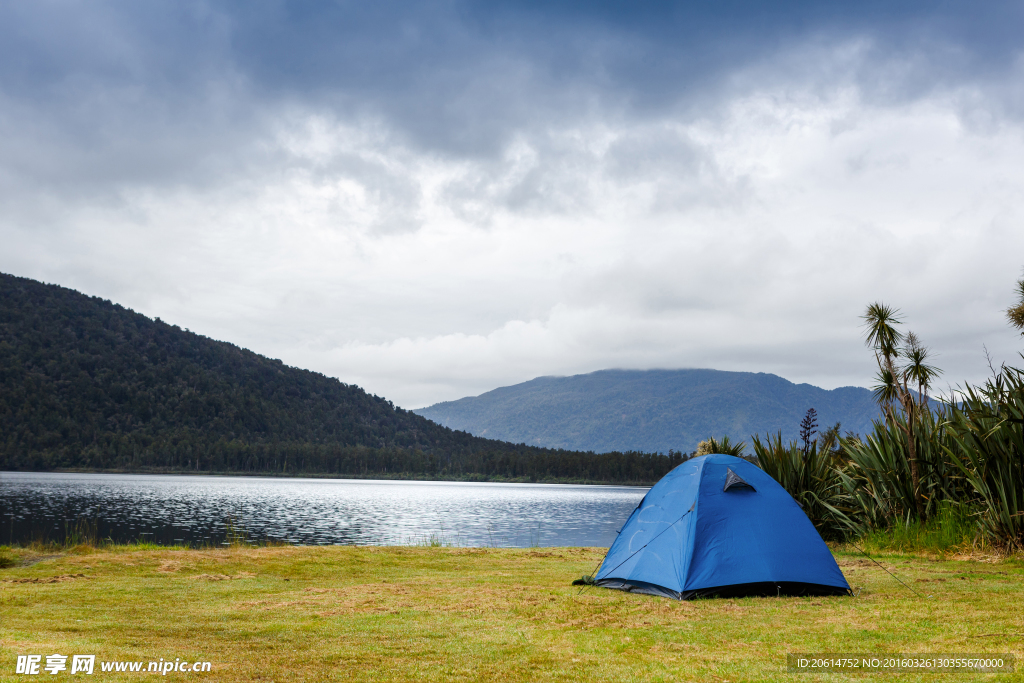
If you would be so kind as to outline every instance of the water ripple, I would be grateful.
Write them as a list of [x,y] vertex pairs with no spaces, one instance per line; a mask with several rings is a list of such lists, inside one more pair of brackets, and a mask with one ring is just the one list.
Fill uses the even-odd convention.
[[561,485],[192,476],[28,473],[0,473],[0,542],[21,543],[33,540],[63,540],[67,530],[84,520],[94,528],[98,537],[123,542],[149,539],[160,543],[215,544],[224,542],[230,531],[243,533],[250,539],[312,545],[383,545],[428,543],[432,540],[460,546],[609,546],[623,523],[646,492],[646,488]]

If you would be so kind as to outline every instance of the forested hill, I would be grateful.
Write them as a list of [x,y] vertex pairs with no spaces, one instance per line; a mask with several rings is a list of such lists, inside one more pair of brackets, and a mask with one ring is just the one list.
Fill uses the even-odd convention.
[[508,444],[448,429],[359,389],[318,373],[293,368],[228,343],[211,340],[112,303],[62,287],[0,273],[0,470],[93,469],[406,475],[419,477],[552,478],[610,481],[655,481],[681,460],[680,456],[632,453],[590,454]]
[[450,427],[483,436],[543,446],[597,451],[621,449],[623,443],[640,450],[665,451],[671,448],[691,452],[700,441],[712,435],[750,442],[750,436],[782,433],[785,439],[797,439],[800,420],[809,408],[816,408],[822,429],[841,421],[844,431],[867,433],[880,411],[870,391],[856,386],[827,390],[807,384],[796,384],[772,374],[694,369],[676,370],[608,370],[568,377],[542,377],[473,397],[433,405],[415,412]]

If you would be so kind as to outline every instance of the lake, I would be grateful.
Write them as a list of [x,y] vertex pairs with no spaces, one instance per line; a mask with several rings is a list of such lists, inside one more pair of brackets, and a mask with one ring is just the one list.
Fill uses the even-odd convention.
[[98,538],[119,542],[152,541],[163,544],[219,545],[231,536],[306,545],[383,545],[439,543],[463,546],[525,547],[538,546],[609,546],[626,519],[649,489],[638,487],[325,479],[103,474],[20,473],[0,472],[0,544],[47,540],[62,541],[70,529],[87,528]]

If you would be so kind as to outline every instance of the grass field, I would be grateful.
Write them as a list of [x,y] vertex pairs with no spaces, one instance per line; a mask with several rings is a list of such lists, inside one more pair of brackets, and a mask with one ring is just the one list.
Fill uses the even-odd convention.
[[[225,681],[417,680],[430,681],[622,681],[865,680],[865,675],[786,673],[787,652],[1024,653],[1024,562],[991,558],[943,559],[889,555],[877,559],[923,596],[917,596],[863,556],[839,549],[836,558],[860,597],[719,599],[682,602],[597,588],[571,588],[571,580],[592,571],[605,550],[582,548],[505,549],[426,547],[274,547],[201,550],[118,547],[99,550],[83,547],[57,553],[15,549],[0,552],[10,566],[0,569],[0,680],[64,679],[70,672],[32,677],[14,674],[17,654],[95,654],[98,660],[199,660],[212,662],[211,673],[167,673],[166,679]],[[1024,680],[1023,674],[889,674],[874,675],[883,680]],[[102,673],[97,662],[94,680],[153,680],[155,673]]]

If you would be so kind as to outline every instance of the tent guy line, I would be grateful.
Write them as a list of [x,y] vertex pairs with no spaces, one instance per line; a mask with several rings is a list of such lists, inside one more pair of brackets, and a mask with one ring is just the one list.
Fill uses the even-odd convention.
[[[852,546],[863,554],[871,561],[881,568],[898,582],[913,593],[918,597],[923,599],[926,597],[930,600],[933,596],[924,596],[910,586],[905,583],[876,560],[872,557],[864,550],[851,541],[850,544]],[[853,597],[858,597],[861,591],[858,591]]]

